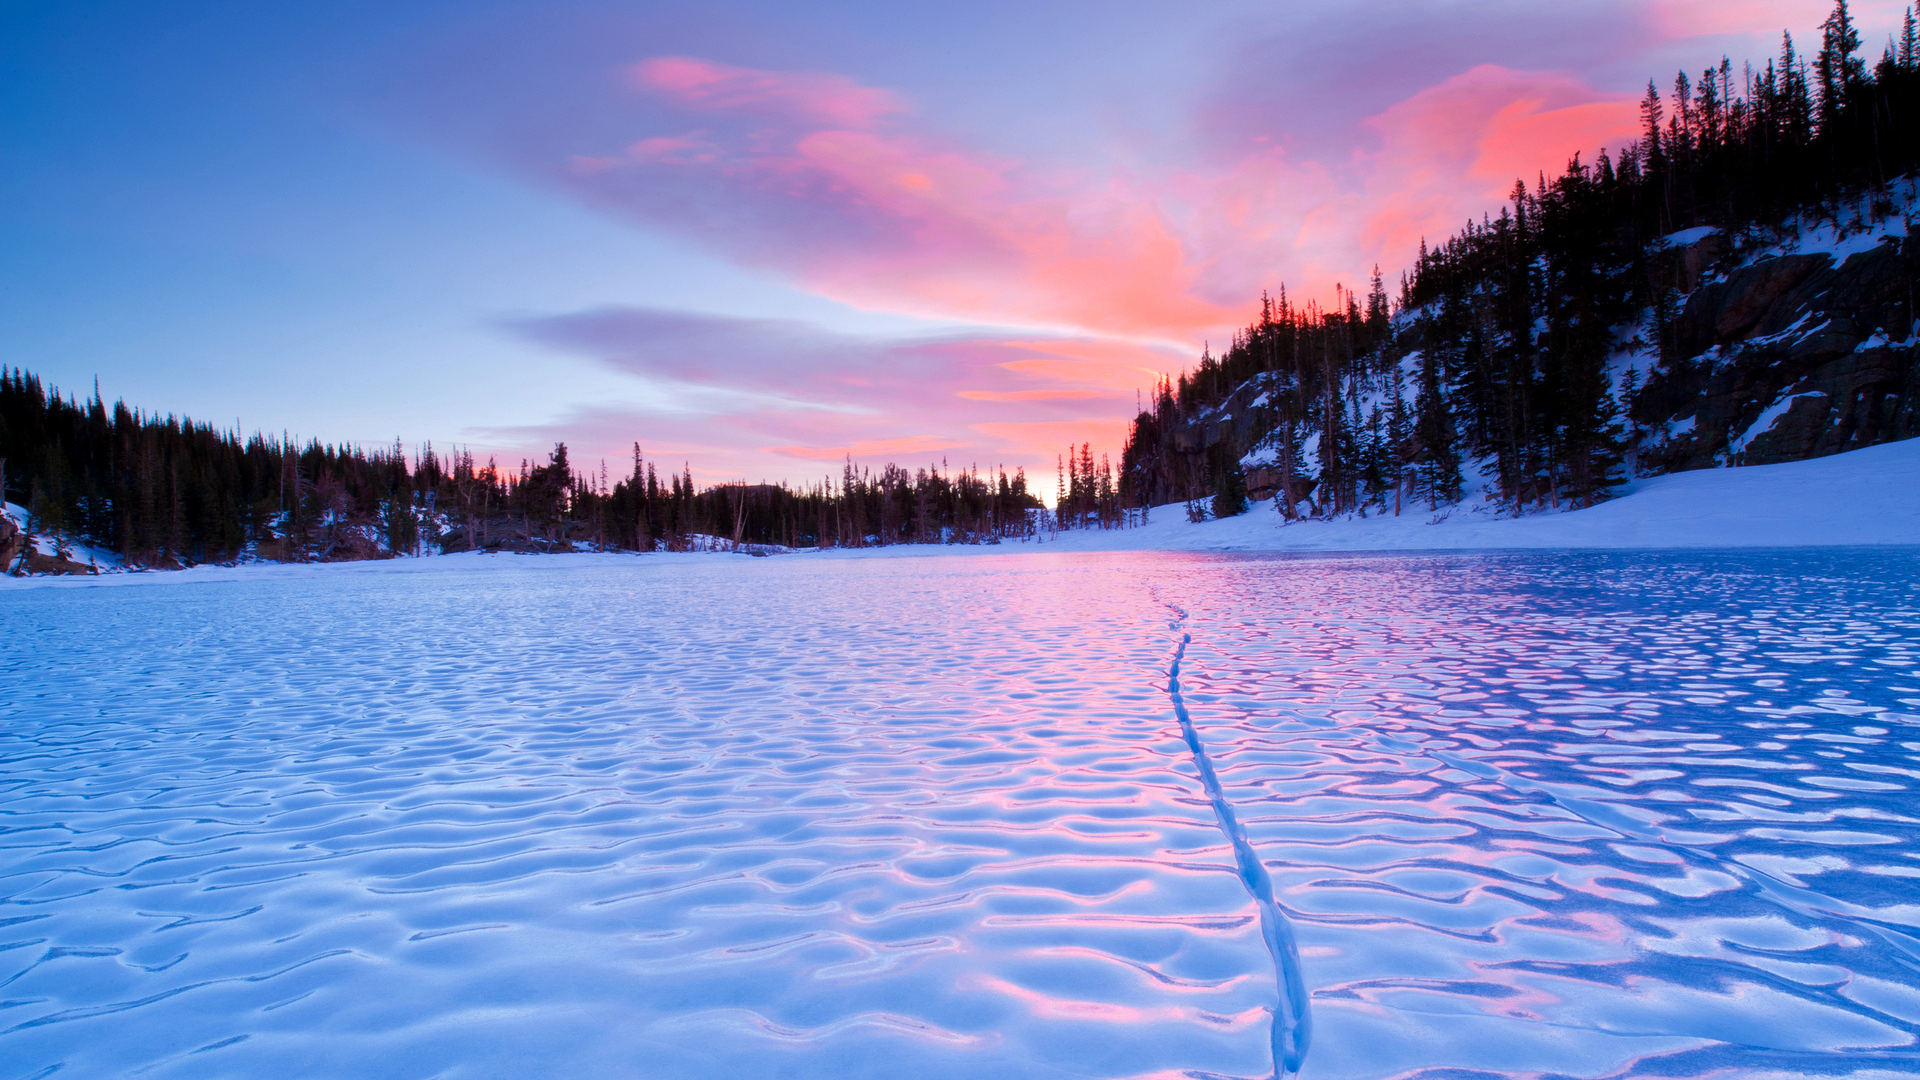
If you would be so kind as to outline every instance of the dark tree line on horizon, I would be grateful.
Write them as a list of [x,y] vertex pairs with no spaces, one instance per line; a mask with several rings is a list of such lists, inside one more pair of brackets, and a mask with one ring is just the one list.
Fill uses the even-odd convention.
[[[1651,379],[1676,376],[1682,363],[1670,334],[1687,272],[1661,238],[1697,226],[1734,228],[1812,213],[1846,225],[1865,196],[1869,215],[1890,213],[1888,184],[1920,168],[1920,45],[1911,8],[1899,36],[1869,68],[1847,6],[1840,0],[1822,27],[1822,46],[1807,59],[1784,34],[1781,55],[1758,69],[1723,60],[1693,76],[1683,70],[1665,96],[1651,82],[1641,108],[1642,136],[1617,152],[1586,164],[1577,155],[1558,176],[1516,182],[1508,204],[1418,255],[1391,304],[1377,268],[1367,297],[1338,288],[1331,307],[1271,298],[1223,354],[1160,384],[1132,425],[1121,468],[1123,494],[1131,502],[1209,501],[1215,515],[1239,513],[1245,506],[1240,450],[1255,444],[1274,461],[1269,479],[1282,515],[1336,515],[1372,508],[1395,512],[1409,499],[1437,508],[1461,497],[1463,465],[1477,462],[1489,473],[1496,501],[1511,509],[1591,505],[1624,480],[1628,441],[1619,406],[1642,387],[1611,385],[1607,364],[1621,328],[1637,329],[1658,362]],[[1236,409],[1252,416],[1253,431],[1243,439],[1203,435],[1208,424]]]
[[988,542],[1033,535],[1041,506],[1021,471],[886,466],[878,472],[846,463],[841,476],[808,485],[727,483],[698,488],[688,467],[664,475],[635,448],[631,474],[612,481],[603,463],[598,473],[576,471],[562,442],[543,464],[522,460],[517,469],[476,461],[470,452],[439,453],[430,444],[409,455],[400,443],[374,450],[239,433],[182,418],[142,413],[119,402],[65,397],[26,371],[0,369],[0,486],[7,500],[27,508],[34,533],[86,543],[115,553],[132,565],[170,567],[254,557],[291,561],[375,558],[436,548],[444,550],[688,550],[713,543],[856,547],[897,543]]

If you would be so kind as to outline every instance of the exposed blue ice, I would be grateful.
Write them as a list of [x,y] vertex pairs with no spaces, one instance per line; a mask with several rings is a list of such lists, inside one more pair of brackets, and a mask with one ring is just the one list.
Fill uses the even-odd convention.
[[1861,551],[1370,556],[1016,555],[831,562],[807,557],[482,557],[0,588],[0,1077],[1267,1077],[1298,1064],[1300,1077],[1920,1075],[1920,551]]
[[[1236,868],[1245,888],[1256,903],[1260,916],[1263,939],[1274,963],[1277,996],[1270,1042],[1276,1080],[1296,1074],[1302,1065],[1311,1040],[1311,1013],[1301,972],[1298,946],[1290,921],[1278,908],[1267,869],[1241,826],[1187,708],[1180,687],[1180,667],[1192,635],[1182,632],[1169,668],[1169,693],[1182,735],[1194,757],[1201,784],[1215,812],[1215,816],[1234,853]],[[1189,613],[1169,604],[1179,617],[1172,628],[1182,630]]]

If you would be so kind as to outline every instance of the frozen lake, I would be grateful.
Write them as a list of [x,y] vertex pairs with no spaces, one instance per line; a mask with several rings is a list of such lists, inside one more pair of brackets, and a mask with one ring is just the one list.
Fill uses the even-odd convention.
[[1126,554],[901,558],[475,557],[0,589],[0,1077],[1262,1077],[1304,1047],[1303,1077],[1913,1075],[1920,1061],[1920,548],[1811,551],[1323,557]]

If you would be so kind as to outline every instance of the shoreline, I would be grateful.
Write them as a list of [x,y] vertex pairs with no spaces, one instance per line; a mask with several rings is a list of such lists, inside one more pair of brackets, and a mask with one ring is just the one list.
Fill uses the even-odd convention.
[[[992,544],[905,544],[866,548],[804,549],[771,557],[830,560],[1043,554],[1060,555],[1159,551],[1193,553],[1408,554],[1518,551],[1675,550],[1920,546],[1920,439],[1910,439],[1804,461],[1667,474],[1633,481],[1622,495],[1588,509],[1501,518],[1473,498],[1452,507],[1329,521],[1281,522],[1271,507],[1263,503],[1234,518],[1189,523],[1180,503],[1154,509],[1145,526],[1118,530],[1070,530],[1032,540]],[[170,581],[184,584],[232,578],[364,572],[401,573],[463,568],[478,560],[517,559],[565,566],[581,560],[624,560],[642,557],[633,552],[581,552],[531,555],[463,552],[425,557],[319,563],[256,562],[175,570],[0,578],[0,588],[85,587]],[[675,560],[749,557],[746,552],[655,552],[644,557]]]

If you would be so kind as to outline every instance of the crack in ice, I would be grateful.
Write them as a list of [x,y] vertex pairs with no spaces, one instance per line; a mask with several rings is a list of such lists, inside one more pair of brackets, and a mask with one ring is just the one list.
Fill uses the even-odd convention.
[[1225,795],[1211,761],[1192,722],[1180,688],[1180,669],[1191,634],[1182,629],[1189,613],[1175,605],[1161,601],[1179,616],[1171,627],[1182,632],[1168,671],[1168,693],[1183,736],[1192,754],[1219,826],[1234,852],[1238,876],[1259,910],[1263,939],[1274,964],[1279,1001],[1274,1008],[1270,1038],[1275,1080],[1297,1074],[1310,1045],[1311,1019],[1293,927],[1275,903],[1271,879]]

